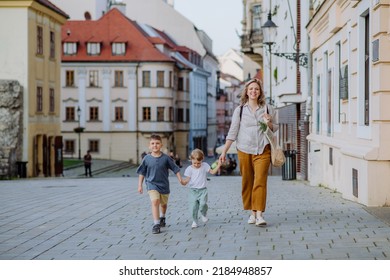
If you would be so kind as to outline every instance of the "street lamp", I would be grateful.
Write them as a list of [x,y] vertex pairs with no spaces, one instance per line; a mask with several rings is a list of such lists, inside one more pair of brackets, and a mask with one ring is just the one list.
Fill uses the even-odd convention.
[[77,110],[78,122],[78,157],[80,161],[81,159],[81,129],[80,122],[81,110],[79,106],[78,106]]
[[272,95],[272,54],[271,49],[273,44],[275,44],[276,32],[277,25],[272,21],[271,6],[271,0],[270,1],[270,9],[268,15],[267,21],[265,23],[262,27],[263,31],[263,44],[267,45],[270,56],[270,64],[269,62],[270,71],[269,76],[270,74],[269,80],[270,84],[269,85],[270,100],[270,104],[273,104]]

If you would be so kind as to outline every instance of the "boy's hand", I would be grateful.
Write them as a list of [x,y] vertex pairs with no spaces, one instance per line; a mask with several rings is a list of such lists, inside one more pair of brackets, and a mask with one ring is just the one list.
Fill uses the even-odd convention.
[[189,177],[181,180],[181,183],[184,187],[190,180],[190,178]]
[[141,194],[143,194],[143,190],[142,185],[140,186],[138,186],[138,192]]

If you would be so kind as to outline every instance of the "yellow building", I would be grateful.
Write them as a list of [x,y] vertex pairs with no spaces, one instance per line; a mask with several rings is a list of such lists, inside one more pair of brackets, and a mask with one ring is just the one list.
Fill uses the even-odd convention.
[[[22,96],[20,112],[22,136],[19,147],[9,147],[20,151],[14,160],[27,164],[26,172],[28,177],[35,176],[53,176],[62,174],[62,138],[60,134],[60,89],[61,43],[61,27],[66,21],[68,17],[64,12],[47,0],[22,1],[18,0],[8,1],[0,0],[0,35],[1,39],[0,48],[0,78],[6,80],[17,81],[22,89]],[[15,124],[10,123],[9,127]]]

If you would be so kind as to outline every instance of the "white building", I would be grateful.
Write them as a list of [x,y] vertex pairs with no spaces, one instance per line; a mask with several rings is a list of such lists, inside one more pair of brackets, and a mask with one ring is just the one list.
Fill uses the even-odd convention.
[[[188,48],[174,45],[167,35],[152,28],[129,20],[118,9],[112,9],[98,20],[76,21],[68,21],[62,31],[63,52],[62,63],[62,132],[64,136],[65,150],[69,156],[76,156],[78,151],[91,150],[95,158],[131,161],[137,163],[142,153],[148,150],[150,134],[155,133],[162,135],[165,152],[172,150],[182,158],[186,158],[195,136],[190,134],[190,110],[199,103],[192,96],[206,100],[207,73],[196,64],[198,54]],[[84,130],[79,137],[73,130],[80,125]],[[206,106],[197,109],[205,116]],[[206,135],[206,128],[197,126],[197,129],[203,128],[203,139]],[[194,123],[198,123],[196,117]]]
[[390,9],[387,1],[373,1],[369,0],[353,1],[313,1],[313,16],[307,27],[310,38],[310,49],[312,53],[313,69],[313,110],[310,136],[309,179],[311,184],[325,186],[338,191],[346,198],[370,206],[390,206],[390,200],[390,145],[389,113],[388,106],[390,84],[389,73],[390,59],[389,18]]
[[163,31],[171,37],[177,45],[185,46],[199,54],[202,68],[210,73],[207,81],[205,102],[207,105],[206,119],[207,123],[207,146],[204,150],[209,152],[215,144],[216,140],[216,111],[215,107],[216,95],[216,73],[218,69],[218,62],[212,51],[212,41],[205,32],[196,28],[193,23],[174,9],[174,1],[170,0],[124,0],[120,1],[116,0],[90,0],[93,4],[88,1],[68,0],[66,6],[63,4],[64,0],[54,0],[53,2],[64,9],[70,16],[74,20],[81,20],[85,19],[85,14],[90,15],[92,19],[96,19],[113,5],[123,11],[127,17],[140,23],[147,24],[159,30]]

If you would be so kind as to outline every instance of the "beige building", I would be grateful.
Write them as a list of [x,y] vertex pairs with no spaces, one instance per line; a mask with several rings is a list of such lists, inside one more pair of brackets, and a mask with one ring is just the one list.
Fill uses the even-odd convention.
[[1,39],[0,48],[0,78],[8,80],[14,80],[19,83],[23,91],[21,116],[22,136],[20,151],[15,160],[27,163],[27,176],[53,176],[62,174],[62,157],[61,153],[62,141],[60,134],[60,97],[61,27],[67,19],[67,15],[47,0],[39,0],[23,1],[15,0],[13,1],[0,1],[0,35]]
[[309,180],[312,185],[322,185],[341,192],[345,198],[370,206],[390,206],[390,142],[389,111],[386,106],[390,100],[389,90],[390,48],[389,33],[390,1],[386,0],[373,1],[369,0],[353,1],[327,0],[325,1],[313,1],[314,13],[307,27],[309,32],[313,66],[313,108],[311,132],[308,138],[310,143],[309,158]]

